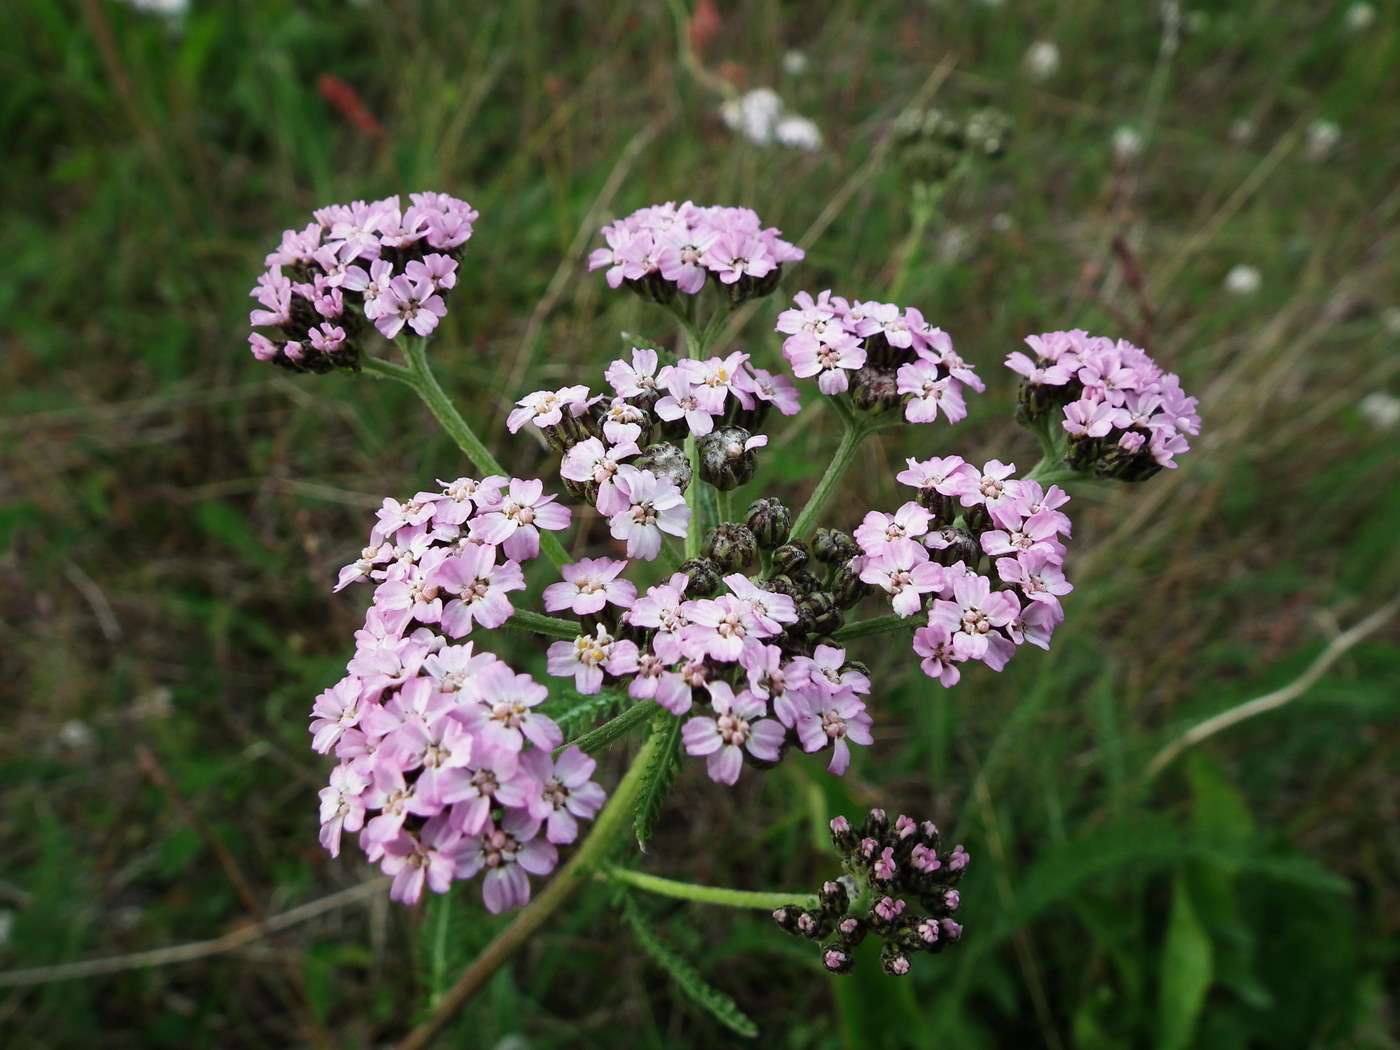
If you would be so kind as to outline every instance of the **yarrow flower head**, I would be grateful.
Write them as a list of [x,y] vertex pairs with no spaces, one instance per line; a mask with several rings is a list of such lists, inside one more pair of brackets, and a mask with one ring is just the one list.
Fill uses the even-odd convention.
[[844,875],[822,885],[815,907],[782,906],[772,916],[783,931],[820,942],[822,967],[840,976],[853,971],[855,947],[870,934],[882,940],[881,967],[892,976],[907,976],[917,953],[941,953],[961,942],[963,927],[953,918],[962,903],[957,887],[967,869],[969,856],[960,845],[941,853],[939,829],[930,820],[919,823],[902,814],[892,824],[883,809],[873,809],[859,827],[839,815],[830,822],[832,839],[843,860]]
[[1054,431],[1057,424],[1069,441],[1063,457],[1068,467],[1103,478],[1126,481],[1143,481],[1165,468],[1174,469],[1176,456],[1190,450],[1185,436],[1200,433],[1196,398],[1185,396],[1178,377],[1161,369],[1146,352],[1124,340],[1090,336],[1081,330],[1029,336],[1026,341],[1034,356],[1015,351],[1006,358],[1007,367],[1023,376],[1017,419],[1033,428],[1051,428],[1046,435],[1052,446],[1063,441]]
[[397,195],[367,204],[361,201],[319,209],[304,229],[286,231],[278,248],[265,258],[267,268],[250,294],[261,307],[250,312],[250,325],[274,332],[255,331],[248,337],[254,357],[292,371],[322,373],[338,368],[355,370],[359,367],[361,334],[371,324],[388,340],[407,329],[420,337],[431,335],[447,312],[445,294],[455,286],[459,260],[479,213],[465,202],[443,193],[414,193],[405,208]]
[[708,281],[719,283],[733,305],[769,294],[776,288],[783,264],[801,260],[806,253],[781,238],[778,230],[763,227],[758,216],[750,209],[718,206],[700,207],[688,201],[678,206],[671,203],[644,208],[602,229],[608,247],[595,250],[588,261],[590,270],[605,268],[609,285],[616,289],[624,284],[646,299],[669,304],[679,294],[696,295]]

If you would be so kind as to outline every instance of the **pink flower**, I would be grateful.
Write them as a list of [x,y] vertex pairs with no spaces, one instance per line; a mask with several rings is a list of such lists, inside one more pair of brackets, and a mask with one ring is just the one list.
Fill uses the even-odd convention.
[[953,632],[954,653],[966,659],[979,659],[999,671],[1014,650],[1014,645],[994,629],[1010,625],[1020,612],[1020,604],[1014,596],[1008,591],[991,592],[989,580],[979,575],[958,577],[953,583],[954,601],[935,600],[929,614],[929,626],[939,625]]
[[364,794],[370,783],[369,779],[345,762],[332,769],[328,787],[320,791],[321,845],[329,851],[332,857],[338,856],[342,831],[357,832],[363,827],[365,812]]
[[611,490],[606,496],[600,489],[598,511],[608,516],[612,538],[626,541],[627,557],[653,560],[660,552],[661,532],[682,537],[686,535],[691,512],[675,483],[667,478],[658,478],[654,473],[623,465],[616,472]]
[[873,511],[867,513],[861,525],[855,530],[853,537],[866,554],[877,554],[889,543],[899,539],[914,539],[927,534],[932,518],[931,513],[913,501],[902,505],[894,515]]
[[379,300],[379,312],[373,323],[387,340],[395,338],[406,324],[419,336],[428,336],[437,326],[440,319],[446,315],[446,307],[433,282],[425,277],[413,282],[406,275],[391,279],[387,292]]
[[861,581],[879,586],[891,596],[893,609],[899,616],[910,617],[921,608],[922,595],[944,589],[944,568],[931,561],[927,550],[920,544],[908,539],[899,539],[888,543],[876,553],[866,557],[860,575]]
[[730,595],[723,595],[716,599],[703,599],[687,602],[684,608],[691,624],[681,631],[680,639],[682,650],[696,660],[705,657],[724,663],[737,662],[746,645],[755,640],[771,636],[777,632],[766,629],[758,620],[748,602]]
[[787,732],[777,721],[765,717],[767,707],[747,690],[735,695],[726,682],[716,682],[711,685],[711,705],[715,713],[713,717],[700,716],[689,719],[682,730],[682,740],[688,754],[707,757],[707,774],[717,782],[732,785],[737,781],[743,766],[742,752],[745,748],[756,758],[766,761],[777,761]]
[[870,731],[872,720],[866,712],[864,704],[853,695],[831,697],[813,703],[810,712],[797,719],[796,730],[804,752],[813,753],[831,744],[834,752],[826,770],[834,775],[843,776],[850,764],[850,742],[869,746],[873,741]]
[[548,689],[526,674],[516,674],[506,663],[498,660],[467,681],[463,688],[463,695],[479,704],[458,709],[458,715],[485,747],[520,752],[526,739],[537,747],[550,750],[562,743],[562,732],[552,720],[531,710],[548,698]]
[[526,873],[542,876],[552,871],[557,863],[557,850],[552,844],[535,838],[541,823],[522,810],[506,810],[499,826],[490,825],[478,836],[463,839],[454,850],[459,877],[470,878],[483,869],[487,872],[483,881],[483,897],[487,910],[494,914],[525,905],[530,899],[530,885]]
[[585,558],[576,563],[564,566],[561,571],[564,581],[547,587],[543,595],[546,610],[551,612],[567,609],[580,616],[598,613],[609,602],[622,608],[630,608],[636,599],[636,586],[629,581],[615,579],[629,564],[625,561],[604,558],[596,559]]
[[452,849],[461,837],[440,819],[436,824],[431,820],[420,832],[422,840],[402,831],[394,838],[384,843],[384,856],[381,866],[385,874],[395,876],[390,891],[390,898],[406,904],[417,903],[425,884],[436,893],[445,893],[449,887],[456,867]]
[[611,362],[605,372],[605,378],[619,396],[628,397],[648,396],[658,389],[657,369],[658,365],[658,355],[654,349],[632,348],[630,363],[620,360]]
[[938,366],[926,361],[916,361],[899,366],[897,377],[897,393],[913,395],[905,407],[905,418],[912,423],[934,422],[940,408],[949,423],[957,423],[966,417],[967,412],[959,383],[950,377],[939,378]]
[[593,820],[606,798],[603,788],[589,780],[596,768],[596,762],[577,747],[569,747],[555,761],[543,750],[531,750],[523,755],[521,761],[539,787],[539,794],[531,800],[530,811],[532,816],[545,821],[546,838],[550,843],[565,844],[575,842],[578,832],[577,818]]
[[961,674],[957,664],[967,659],[954,650],[952,633],[945,624],[932,622],[927,626],[916,630],[913,637],[913,648],[915,653],[923,658],[921,668],[928,677],[938,679],[945,688],[950,688],[958,683]]
[[822,340],[804,331],[792,336],[783,343],[783,353],[792,366],[794,374],[802,379],[817,376],[819,390],[830,397],[845,391],[849,384],[848,372],[855,371],[865,365],[867,355],[859,340],[843,331],[835,331]]
[[741,573],[734,573],[724,577],[724,581],[738,601],[746,605],[755,622],[760,626],[766,636],[778,635],[783,631],[783,625],[797,623],[798,617],[795,602],[790,596],[761,588]]
[[431,584],[443,593],[453,596],[443,609],[441,617],[443,630],[452,637],[457,638],[471,633],[474,622],[488,629],[499,627],[513,614],[514,609],[506,594],[526,588],[518,562],[508,561],[499,566],[495,564],[496,548],[489,546],[468,546],[461,554],[444,560],[430,576]]
[[571,517],[571,510],[555,503],[556,495],[543,495],[543,483],[536,479],[511,479],[507,493],[501,495],[500,503],[480,510],[469,526],[471,536],[487,544],[503,545],[506,557],[519,561],[536,557],[539,552],[539,529],[558,531],[568,527]]
[[590,398],[588,388],[584,386],[569,386],[556,391],[537,391],[527,395],[515,403],[519,406],[507,416],[507,429],[514,434],[528,422],[540,428],[557,425],[562,422],[564,410],[568,410],[571,416],[578,416],[597,398]]
[[550,645],[547,655],[548,673],[557,677],[575,677],[577,691],[585,695],[597,694],[601,689],[605,671],[614,677],[637,671],[638,650],[636,644],[628,640],[617,640],[601,626],[592,634],[581,634],[572,642],[561,641]]

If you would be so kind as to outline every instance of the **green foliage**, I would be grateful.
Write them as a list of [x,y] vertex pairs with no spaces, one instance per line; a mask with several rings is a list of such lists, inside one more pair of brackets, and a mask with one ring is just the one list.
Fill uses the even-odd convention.
[[634,822],[635,833],[638,845],[644,852],[656,828],[664,805],[674,783],[681,755],[680,742],[683,720],[662,710],[652,721],[648,733],[661,735],[663,743],[645,773],[645,782],[637,801]]
[[671,945],[644,918],[630,894],[620,893],[619,899],[623,916],[646,955],[662,968],[683,993],[695,1004],[707,1012],[729,1030],[745,1038],[755,1038],[759,1032],[757,1025],[740,1010],[732,998],[705,982],[694,966],[681,957]]

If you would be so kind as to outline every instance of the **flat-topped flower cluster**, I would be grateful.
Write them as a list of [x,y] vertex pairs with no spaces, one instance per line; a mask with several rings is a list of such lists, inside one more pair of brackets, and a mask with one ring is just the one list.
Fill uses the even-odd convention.
[[[1006,365],[1023,377],[1018,417],[1032,423],[1051,418],[1069,435],[1068,466],[1113,480],[1142,481],[1164,468],[1176,468],[1175,456],[1190,450],[1185,435],[1199,434],[1198,399],[1184,395],[1178,376],[1161,369],[1146,352],[1126,341],[1092,336],[1081,330],[1033,335],[1025,340],[1036,356],[1017,351],[1007,356]],[[1055,408],[1062,409],[1058,419],[1053,416]]]
[[821,393],[831,396],[850,390],[854,406],[864,411],[885,411],[903,401],[906,421],[913,423],[932,423],[940,413],[950,423],[957,423],[967,416],[963,387],[982,393],[986,388],[973,369],[955,352],[951,338],[943,330],[928,323],[917,309],[879,302],[849,301],[826,290],[815,299],[805,291],[795,295],[796,306],[780,314],[775,331],[787,334],[782,352],[799,378],[815,378]]
[[514,612],[509,594],[525,588],[521,564],[539,553],[539,530],[566,528],[571,513],[543,494],[541,482],[492,477],[480,482],[464,477],[402,503],[386,498],[361,559],[341,571],[338,589],[366,579],[378,584],[344,679],[318,697],[313,712],[314,747],[341,760],[321,794],[322,844],[337,856],[343,832],[357,832],[366,856],[394,878],[391,896],[405,902],[417,901],[425,886],[443,893],[452,879],[467,879],[485,870],[483,889],[486,907],[494,913],[524,904],[531,894],[526,874],[545,875],[557,864],[557,845],[575,841],[578,819],[592,819],[606,795],[590,778],[596,763],[574,746],[551,758],[564,741],[556,723],[534,710],[549,694],[545,687],[470,641],[455,643],[478,628],[499,628]]
[[672,301],[678,293],[696,296],[711,277],[721,284],[733,303],[770,293],[776,285],[783,264],[803,259],[806,253],[781,238],[779,230],[764,227],[756,213],[746,208],[696,205],[688,201],[678,205],[673,202],[643,208],[601,229],[608,246],[590,254],[589,270],[605,268],[607,281],[614,290],[624,284],[646,298],[663,303]]
[[[926,625],[914,632],[913,645],[925,673],[949,688],[960,680],[960,664],[975,659],[1000,672],[1020,644],[1027,642],[1048,650],[1050,637],[1064,616],[1059,598],[1073,589],[1062,572],[1065,548],[1059,537],[1071,534],[1071,521],[1060,509],[1070,498],[1060,487],[1011,477],[1016,467],[993,459],[979,469],[956,455],[920,461],[911,458],[896,480],[917,490],[917,500],[907,502],[893,514],[871,511],[853,535],[863,554],[857,563],[861,580],[886,592],[896,614],[909,618],[927,609]],[[977,570],[994,558],[995,577]]]
[[250,313],[250,325],[277,330],[274,338],[257,331],[248,336],[255,358],[298,372],[326,372],[336,368],[357,368],[359,357],[358,336],[366,320],[390,340],[406,327],[421,337],[432,333],[446,313],[444,294],[456,285],[458,261],[479,214],[465,202],[443,193],[414,193],[405,209],[397,196],[366,204],[332,205],[314,212],[314,221],[301,230],[285,230],[279,247],[265,258],[266,269],[250,294],[261,306]]

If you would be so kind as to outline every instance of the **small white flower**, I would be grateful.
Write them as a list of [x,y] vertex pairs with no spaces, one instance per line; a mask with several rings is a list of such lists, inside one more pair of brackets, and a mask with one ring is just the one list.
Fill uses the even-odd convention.
[[1374,8],[1370,3],[1358,2],[1352,4],[1347,10],[1345,16],[1345,23],[1347,28],[1352,31],[1360,31],[1370,27],[1374,22],[1376,13]]
[[1224,282],[1225,289],[1232,294],[1239,296],[1247,296],[1252,295],[1258,291],[1262,282],[1261,275],[1258,269],[1249,265],[1241,264],[1233,267],[1228,273]]
[[1228,134],[1229,140],[1238,145],[1245,145],[1254,139],[1257,129],[1253,121],[1248,118],[1241,117],[1236,119],[1231,123]]
[[821,149],[823,139],[820,130],[814,122],[806,118],[790,114],[778,121],[775,130],[776,141],[783,146],[815,152]]
[[1115,129],[1112,138],[1112,147],[1115,158],[1121,163],[1125,164],[1139,157],[1143,148],[1143,137],[1137,129],[1127,125],[1123,125]]
[[190,0],[126,0],[130,7],[138,11],[173,19],[181,17],[189,10]]
[[1027,50],[1024,60],[1025,67],[1032,78],[1038,81],[1046,80],[1058,70],[1060,62],[1060,53],[1057,45],[1048,41],[1037,41]]
[[1400,423],[1400,398],[1381,391],[1374,391],[1361,399],[1356,406],[1364,419],[1377,430],[1388,430]]
[[727,126],[756,144],[766,146],[772,142],[776,125],[783,113],[783,102],[776,92],[768,88],[757,88],[736,99],[727,100],[721,108],[721,116]]
[[1306,131],[1304,153],[1308,160],[1319,162],[1328,159],[1336,149],[1341,137],[1341,127],[1333,120],[1319,119],[1310,123]]
[[991,229],[995,232],[1004,233],[1012,229],[1014,225],[1014,219],[1008,212],[998,212],[992,218],[990,222]]
[[71,720],[64,723],[59,729],[56,736],[58,742],[62,747],[72,750],[83,750],[93,746],[96,740],[96,734],[89,725],[79,720]]
[[782,61],[782,66],[785,73],[792,76],[800,76],[807,72],[810,64],[808,57],[805,53],[799,50],[793,49],[786,53]]

